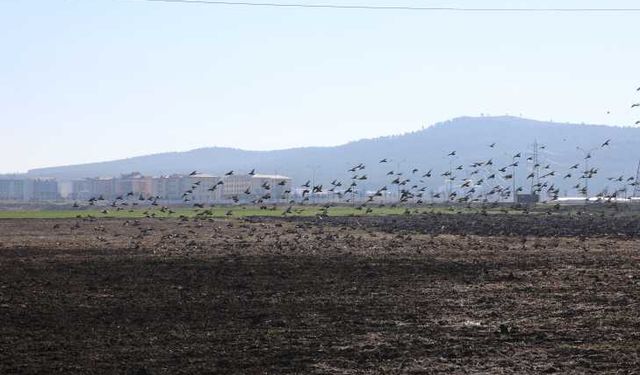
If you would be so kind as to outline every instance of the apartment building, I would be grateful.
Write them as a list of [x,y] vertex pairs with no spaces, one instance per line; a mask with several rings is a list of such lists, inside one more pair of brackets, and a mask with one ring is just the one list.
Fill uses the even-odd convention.
[[248,202],[261,198],[269,202],[275,202],[287,199],[284,194],[291,189],[291,179],[285,176],[275,175],[234,175],[221,177],[207,174],[185,175],[173,175],[153,177],[143,175],[139,173],[133,173],[115,177],[89,178],[72,182],[69,197],[76,200],[88,200],[93,197],[101,197],[107,200],[112,200],[119,196],[125,196],[129,193],[147,198],[156,196],[158,200],[170,203],[197,203],[206,204],[230,202],[234,200]]
[[155,177],[152,180],[152,195],[157,197],[161,200],[165,200],[169,202],[184,202],[184,198],[188,198],[188,202],[199,203],[213,203],[220,200],[222,188],[218,183],[221,179],[221,177],[204,174],[198,174],[193,176],[175,175]]
[[0,177],[0,200],[9,201],[52,201],[60,199],[57,180],[49,178],[31,178],[9,177]]
[[242,201],[248,201],[260,198],[267,197],[266,201],[271,202],[275,202],[287,199],[284,193],[291,190],[291,178],[279,175],[257,175],[239,175],[225,176],[223,179],[223,191],[222,198],[227,200],[236,197]]

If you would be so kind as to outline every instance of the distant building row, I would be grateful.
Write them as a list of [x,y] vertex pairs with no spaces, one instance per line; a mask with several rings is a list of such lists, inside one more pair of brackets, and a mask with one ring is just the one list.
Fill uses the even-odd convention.
[[0,200],[7,201],[52,201],[60,199],[59,189],[57,180],[45,178],[23,178],[7,177],[5,178],[0,178]]
[[245,175],[215,176],[203,174],[189,175],[175,175],[155,177],[145,176],[139,173],[133,173],[115,177],[89,178],[71,181],[59,181],[49,178],[0,177],[0,201],[54,201],[64,199],[81,201],[100,197],[106,200],[113,200],[119,197],[130,199],[146,199],[153,198],[174,203],[182,202],[211,203],[229,200],[246,201],[254,200],[273,201],[281,200],[291,192],[291,179],[285,176],[273,175]]
[[138,198],[156,197],[161,200],[171,202],[213,203],[228,200],[248,201],[262,198],[266,201],[281,200],[291,189],[291,179],[285,176],[271,175],[234,175],[221,177],[203,174],[189,175],[175,175],[155,177],[145,176],[138,173],[134,173],[114,178],[89,178],[72,182],[70,199],[79,200],[86,200],[97,197],[102,197],[107,200],[112,200],[119,197],[134,196]]

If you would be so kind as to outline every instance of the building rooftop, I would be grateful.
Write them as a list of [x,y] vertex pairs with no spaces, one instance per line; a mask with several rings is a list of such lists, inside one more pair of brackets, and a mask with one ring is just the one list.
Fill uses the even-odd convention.
[[260,174],[256,174],[252,176],[255,178],[262,178],[279,179],[283,179],[287,180],[291,179],[290,177],[279,175],[272,175]]
[[212,175],[208,174],[201,173],[201,174],[192,175],[188,176],[184,176],[182,177],[200,178],[219,178],[219,176]]

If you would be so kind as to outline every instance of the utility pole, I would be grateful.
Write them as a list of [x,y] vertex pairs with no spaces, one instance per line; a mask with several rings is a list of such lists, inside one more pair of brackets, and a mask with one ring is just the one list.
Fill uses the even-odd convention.
[[449,171],[449,176],[447,176],[447,180],[446,185],[447,187],[446,196],[445,198],[447,203],[449,202],[451,195],[453,192],[453,179],[452,181],[453,175],[453,167],[452,169],[453,163],[451,158],[449,161],[449,168],[448,173]]
[[584,169],[583,176],[582,176],[585,181],[585,194],[584,194],[587,201],[588,203],[589,197],[589,178],[590,180],[589,171],[589,159],[592,155],[590,153],[586,153],[586,155],[584,159]]
[[307,168],[311,169],[312,173],[312,177],[311,184],[312,185],[310,193],[310,200],[312,204],[315,204],[315,194],[313,191],[313,189],[316,185],[315,179],[316,181],[316,174],[317,170],[322,167],[319,165],[307,165]]
[[516,182],[516,159],[514,156],[512,159],[513,164],[512,171],[512,186],[513,202],[514,204],[517,203],[517,199]]
[[585,196],[588,202],[589,196],[589,181],[592,176],[591,177],[589,166],[589,160],[592,156],[592,153],[598,149],[599,148],[595,147],[589,150],[586,150],[580,147],[576,148],[581,151],[585,155],[584,159],[585,169],[583,173],[583,177],[585,180],[585,192],[586,192]]
[[[403,172],[401,170],[401,165],[406,162],[406,158],[401,160],[396,160],[396,174],[398,178],[403,177],[405,177]],[[396,188],[397,200],[398,204],[402,203],[400,201],[401,197],[400,192],[401,188],[399,183]]]
[[639,194],[640,196],[640,161],[639,161],[637,169],[636,176],[634,182],[634,187],[633,198],[638,197]]
[[531,182],[531,190],[530,192],[533,196],[534,192],[534,186],[538,186],[539,184],[539,170],[538,149],[538,145],[537,140],[534,140],[533,147],[533,152],[532,156],[533,166],[531,171],[534,175]]

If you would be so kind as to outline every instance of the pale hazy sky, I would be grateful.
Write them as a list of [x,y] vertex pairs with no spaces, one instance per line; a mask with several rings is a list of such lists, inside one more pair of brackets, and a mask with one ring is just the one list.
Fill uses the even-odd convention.
[[[261,150],[313,145],[335,145],[355,139],[401,133],[455,117],[483,113],[495,115],[510,114],[543,120],[628,125],[639,119],[629,107],[640,95],[634,91],[640,84],[639,13],[468,13],[258,8],[141,2],[136,0],[0,0],[0,173],[25,171],[29,168],[106,160],[166,151],[178,151],[207,146],[227,146]],[[440,6],[639,7],[639,1],[597,1],[577,0],[501,1],[357,0],[349,4]],[[346,0],[288,0],[293,2],[346,4]]]

